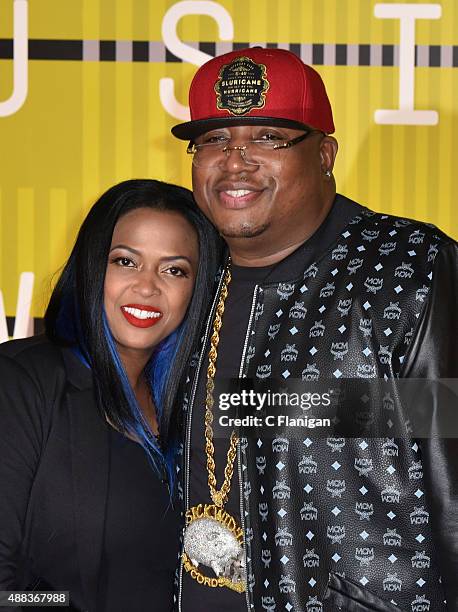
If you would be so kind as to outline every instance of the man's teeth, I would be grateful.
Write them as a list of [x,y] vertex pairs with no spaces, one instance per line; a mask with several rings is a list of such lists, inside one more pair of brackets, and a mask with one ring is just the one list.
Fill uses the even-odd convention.
[[158,312],[154,312],[150,311],[142,310],[136,308],[128,307],[123,307],[123,310],[139,319],[147,319],[158,318],[162,316],[162,313]]
[[251,190],[239,189],[237,190],[227,190],[226,193],[232,197],[234,197],[236,198],[244,196],[252,192]]

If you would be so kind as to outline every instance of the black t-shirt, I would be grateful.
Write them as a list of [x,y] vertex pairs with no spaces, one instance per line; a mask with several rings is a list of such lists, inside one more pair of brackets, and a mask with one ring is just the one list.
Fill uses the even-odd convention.
[[150,467],[146,454],[141,446],[110,428],[110,466],[103,553],[99,586],[98,610],[109,612],[143,612],[149,609],[159,612],[170,612],[173,604],[174,575],[179,551],[179,539],[180,521],[178,508],[171,505],[167,487]]
[[[355,203],[340,205],[338,196],[329,214],[318,230],[294,252],[282,261],[272,266],[254,268],[231,265],[232,278],[228,291],[219,342],[215,382],[238,377],[243,348],[250,315],[254,289],[256,285],[268,282],[284,282],[296,278],[331,245],[347,225],[350,220],[360,212],[361,206]],[[202,365],[193,409],[192,420],[190,464],[190,506],[201,503],[211,503],[208,484],[204,438],[205,389],[208,359]],[[198,584],[183,568],[182,612],[195,612],[213,609],[223,612],[242,612],[247,610],[245,596],[225,588],[213,588]],[[221,487],[224,476],[229,440],[214,438],[217,490]],[[240,486],[235,462],[232,484],[228,501],[224,509],[235,518],[240,526]],[[203,568],[204,573],[209,576],[213,576],[212,569]]]

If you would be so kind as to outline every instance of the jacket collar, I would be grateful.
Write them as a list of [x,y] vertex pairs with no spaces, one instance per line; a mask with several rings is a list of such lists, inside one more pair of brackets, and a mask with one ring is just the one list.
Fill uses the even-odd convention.
[[76,348],[70,347],[66,347],[61,349],[68,382],[77,389],[82,390],[93,389],[93,381],[91,369],[82,361]]
[[234,279],[245,281],[253,281],[261,284],[265,287],[271,284],[294,282],[303,275],[305,269],[311,264],[319,259],[345,230],[351,221],[363,213],[368,211],[368,209],[340,194],[336,194],[333,204],[326,218],[312,236],[311,236],[292,253],[276,264],[263,268],[255,268],[232,265]]
[[305,269],[320,258],[336,241],[352,220],[366,210],[363,206],[341,195],[337,194],[327,216],[315,232],[295,251],[276,265],[263,281],[267,284],[292,281],[303,276]]

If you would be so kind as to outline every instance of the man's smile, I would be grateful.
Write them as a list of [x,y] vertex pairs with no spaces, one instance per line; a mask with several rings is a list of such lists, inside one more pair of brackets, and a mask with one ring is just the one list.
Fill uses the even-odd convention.
[[230,209],[242,209],[249,206],[259,199],[260,195],[264,192],[264,189],[252,186],[242,182],[232,183],[225,182],[220,184],[216,188],[216,190],[220,204],[224,207]]

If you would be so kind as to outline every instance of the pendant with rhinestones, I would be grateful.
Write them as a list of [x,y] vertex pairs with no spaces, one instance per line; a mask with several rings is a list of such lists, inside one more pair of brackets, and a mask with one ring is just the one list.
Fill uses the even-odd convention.
[[[212,504],[200,504],[189,509],[186,513],[186,528],[184,536],[184,551],[182,555],[183,565],[186,571],[200,584],[212,587],[226,587],[240,593],[244,592],[246,587],[246,576],[245,559],[243,547],[243,531],[237,524],[236,520],[222,508]],[[199,569],[200,564],[212,569],[216,577],[205,576]]]

